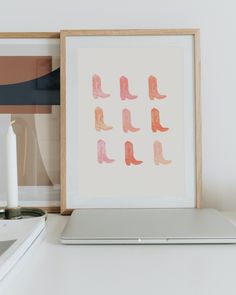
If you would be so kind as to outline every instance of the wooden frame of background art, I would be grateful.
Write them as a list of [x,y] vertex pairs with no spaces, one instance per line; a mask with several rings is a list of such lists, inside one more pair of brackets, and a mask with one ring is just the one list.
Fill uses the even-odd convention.
[[[6,62],[2,59],[2,64],[8,66],[10,61],[11,66],[14,67],[14,63],[15,61],[19,69],[23,64],[28,71],[27,75],[24,72],[22,78],[20,70],[16,74],[8,73],[6,78],[2,74],[0,80],[8,79],[7,83],[1,83],[3,87],[8,85],[4,84],[22,84],[31,80],[35,82],[34,86],[40,90],[46,90],[50,89],[54,90],[59,88],[52,88],[58,86],[46,85],[48,80],[46,81],[47,78],[39,79],[43,77],[50,76],[49,79],[51,78],[54,82],[58,79],[53,80],[56,77],[54,73],[53,79],[51,75],[51,74],[57,70],[57,76],[58,78],[60,74],[59,69],[60,56],[58,54],[58,59],[54,65],[53,64],[54,62],[52,56],[40,55],[38,60],[36,61],[37,56],[31,56],[32,54],[27,55],[19,53],[19,56],[15,55],[12,55],[15,59],[13,62],[8,60]],[[52,112],[53,105],[58,105],[61,103],[53,103],[52,101],[57,99],[58,94],[56,94],[50,103],[51,104],[47,103],[47,99],[44,97],[44,103],[40,103],[40,98],[34,103],[30,103],[24,102],[22,98],[16,98],[16,103],[12,102],[8,103],[2,101],[0,106],[1,110],[1,114],[13,114],[17,116],[20,114],[51,114]],[[60,33],[56,32],[5,32],[0,34],[0,41],[3,39],[24,39],[27,43],[26,39],[60,39]],[[27,200],[21,206],[39,207],[49,212],[60,212],[60,205],[53,205],[49,207],[48,205],[40,205],[40,202],[46,204],[49,200],[43,201],[38,200],[35,203],[32,199],[31,202]],[[26,194],[30,195],[30,188],[28,191],[28,186],[31,186],[34,192],[34,185],[28,184],[22,186],[26,188]],[[45,184],[40,183],[39,185],[35,185],[37,191],[37,186],[43,192],[44,188],[46,188]],[[22,81],[10,81],[11,76],[17,76],[12,79],[22,79]],[[51,182],[48,185],[53,185],[52,178],[48,176],[48,183]],[[27,59],[28,57],[27,64],[21,59],[25,55]],[[59,187],[55,189],[55,197],[58,193],[59,196]],[[35,169],[31,166],[31,173],[34,174]],[[56,203],[60,204],[60,199],[51,203]],[[59,164],[58,160],[58,176],[59,174]],[[5,56],[9,57],[8,54],[7,50]],[[41,192],[37,194],[41,196]],[[40,152],[39,148],[38,150],[39,154]],[[19,157],[18,159],[18,165],[19,163]],[[43,164],[45,170],[47,170]],[[39,142],[37,146],[39,147]],[[18,102],[21,99],[22,101]],[[25,194],[25,191],[22,193]],[[55,71],[52,69],[56,69]],[[18,178],[22,176],[18,176]],[[1,84],[0,87],[1,90]]]
[[136,30],[62,30],[61,33],[61,103],[61,214],[69,214],[73,208],[68,208],[66,203],[67,195],[66,183],[67,185],[66,172],[66,86],[66,37],[77,37],[88,36],[92,37],[105,36],[148,36],[183,36],[185,35],[193,37],[193,59],[194,59],[193,64],[194,70],[193,77],[194,81],[193,90],[193,97],[195,97],[195,103],[193,102],[195,112],[195,116],[193,125],[195,129],[195,170],[195,180],[194,184],[195,196],[195,208],[201,208],[201,196],[202,184],[201,179],[202,175],[201,160],[201,118],[200,95],[200,60],[199,37],[200,34],[199,29],[140,29]]

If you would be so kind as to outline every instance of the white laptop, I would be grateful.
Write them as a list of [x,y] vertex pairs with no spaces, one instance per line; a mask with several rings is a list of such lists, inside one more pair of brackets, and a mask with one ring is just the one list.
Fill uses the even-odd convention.
[[213,209],[81,209],[74,210],[61,236],[61,242],[64,244],[193,244],[236,243],[236,227],[217,211]]

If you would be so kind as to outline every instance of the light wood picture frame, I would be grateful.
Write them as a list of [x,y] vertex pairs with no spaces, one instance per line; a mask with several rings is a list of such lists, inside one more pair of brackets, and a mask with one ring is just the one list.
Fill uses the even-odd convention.
[[[3,137],[10,120],[15,120],[14,129],[17,139],[18,170],[19,200],[21,206],[28,207],[39,207],[49,212],[60,212],[60,95],[60,32],[1,32],[0,37],[0,117],[1,122],[0,127],[0,131]],[[5,205],[6,199],[6,191],[5,158],[1,157],[1,167],[0,171],[2,184],[1,183],[0,200],[1,205]],[[1,152],[3,156],[5,152],[3,139],[1,142]]]
[[77,208],[184,208],[201,208],[201,122],[200,91],[200,52],[199,45],[200,33],[198,29],[146,29],[142,30],[61,30],[61,213],[66,214]]

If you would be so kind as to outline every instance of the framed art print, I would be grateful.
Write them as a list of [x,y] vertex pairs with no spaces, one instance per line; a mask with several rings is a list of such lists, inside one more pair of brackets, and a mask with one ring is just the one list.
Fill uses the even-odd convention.
[[1,152],[0,165],[0,201],[3,206],[6,200],[6,168],[5,158],[6,150],[4,138],[8,128],[10,121],[15,121],[14,128],[17,140],[19,199],[21,206],[30,206],[46,208],[50,212],[59,211],[60,205],[60,102],[60,33],[0,33],[0,131],[1,135],[0,148]]
[[61,96],[61,186],[62,213],[75,208],[193,208],[200,206],[201,188],[201,152],[200,119],[200,72],[199,31],[195,29],[180,29],[178,30],[85,30],[61,31]]

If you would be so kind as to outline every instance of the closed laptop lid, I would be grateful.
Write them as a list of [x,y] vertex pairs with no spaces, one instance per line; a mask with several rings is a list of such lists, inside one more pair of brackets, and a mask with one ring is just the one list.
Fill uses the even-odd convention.
[[215,242],[231,243],[236,241],[236,227],[227,220],[217,211],[213,209],[82,209],[74,211],[61,236],[62,243],[78,244],[83,243],[91,244],[96,243],[129,243],[196,243],[200,242],[209,243]]

